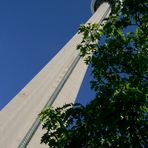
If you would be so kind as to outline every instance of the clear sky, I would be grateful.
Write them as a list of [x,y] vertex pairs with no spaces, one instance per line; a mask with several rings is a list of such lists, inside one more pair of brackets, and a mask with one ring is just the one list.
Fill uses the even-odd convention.
[[[0,110],[23,88],[44,66],[64,45],[76,32],[78,28],[81,23],[85,23],[90,16],[91,16],[90,5],[91,0],[28,0],[0,0]],[[89,91],[90,70],[88,70],[78,95],[77,102],[86,103],[93,96],[93,92]]]

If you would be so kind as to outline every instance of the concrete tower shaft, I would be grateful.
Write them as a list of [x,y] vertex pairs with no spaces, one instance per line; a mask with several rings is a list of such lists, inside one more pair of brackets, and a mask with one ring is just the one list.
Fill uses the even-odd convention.
[[108,2],[109,3],[111,7],[113,7],[114,1],[115,0],[92,0],[91,3],[91,12],[93,13],[97,12],[96,11],[103,2]]
[[[61,106],[66,103],[70,103],[75,102],[78,92],[86,71],[87,70],[87,66],[81,58],[80,58],[78,49],[76,50],[77,45],[81,43],[82,37],[80,34],[76,33],[72,38],[57,54],[28,84],[24,87],[0,113],[0,148],[45,148],[49,146],[44,145],[40,145],[40,140],[43,133],[38,116],[38,115],[44,107],[50,107],[48,106],[57,107]],[[111,6],[109,2],[104,0],[93,0],[92,3],[93,12],[95,12],[91,17],[86,23],[97,23],[101,24],[103,19],[110,15],[111,10]]]

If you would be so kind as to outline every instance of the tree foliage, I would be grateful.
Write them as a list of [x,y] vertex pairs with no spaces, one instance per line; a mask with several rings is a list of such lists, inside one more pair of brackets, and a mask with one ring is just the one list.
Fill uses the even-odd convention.
[[84,57],[86,64],[91,64],[92,68],[93,81],[91,81],[91,88],[96,92],[96,96],[90,103],[85,106],[78,104],[69,104],[57,109],[50,108],[46,109],[39,115],[43,123],[43,127],[46,131],[41,140],[41,142],[49,145],[49,147],[59,148],[63,147],[68,148],[91,148],[124,147],[133,148],[148,147],[148,79],[148,2],[145,0],[122,0],[124,1],[115,0],[115,4],[111,15],[106,19],[102,25],[94,24],[80,25],[79,33],[83,33],[83,39],[78,48],[82,57]]

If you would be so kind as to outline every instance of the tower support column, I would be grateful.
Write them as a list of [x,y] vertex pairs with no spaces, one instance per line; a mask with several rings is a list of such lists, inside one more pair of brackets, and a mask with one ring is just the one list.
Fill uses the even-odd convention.
[[[23,88],[1,112],[0,115],[0,147],[5,148],[18,148],[16,147],[23,148],[25,147],[30,148],[43,148],[47,146],[40,145],[40,139],[44,132],[41,130],[41,126],[37,125],[37,117],[41,110],[46,106],[52,105],[54,107],[58,107],[63,105],[66,103],[70,103],[75,102],[76,97],[88,66],[83,62],[83,59],[79,58],[79,52],[76,47],[81,41],[81,35],[77,34],[59,51],[59,52],[31,81]],[[103,19],[109,15],[111,11],[111,5],[107,2],[103,2],[97,10],[93,15],[86,23],[97,23],[97,22],[101,23]]]

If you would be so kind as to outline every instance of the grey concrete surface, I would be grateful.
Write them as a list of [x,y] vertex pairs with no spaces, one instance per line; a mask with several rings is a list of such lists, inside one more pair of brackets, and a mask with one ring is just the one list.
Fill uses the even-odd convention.
[[[59,52],[24,88],[15,96],[12,100],[0,113],[0,148],[17,148],[26,134],[45,105],[63,78],[69,68],[79,53],[76,49],[76,47],[81,41],[81,35],[76,34]],[[61,106],[66,103],[75,102],[78,92],[86,71],[87,67],[83,61],[83,59],[80,59],[73,71],[58,95],[52,106],[57,107]],[[90,23],[98,22],[104,17],[108,16],[111,10],[110,5],[105,1],[88,21]],[[40,126],[36,132],[27,146],[29,148],[43,148],[48,146],[40,145],[40,139],[43,133]]]

